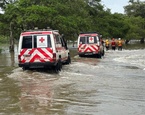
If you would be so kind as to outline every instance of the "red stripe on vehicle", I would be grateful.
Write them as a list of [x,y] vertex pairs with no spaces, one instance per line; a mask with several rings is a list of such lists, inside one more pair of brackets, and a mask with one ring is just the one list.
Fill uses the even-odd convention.
[[92,49],[89,47],[87,47],[84,52],[92,52]]
[[[33,56],[33,58],[29,61],[32,63],[36,60],[38,60],[38,58],[41,62],[42,60],[40,60],[40,56],[37,54]],[[45,61],[43,61],[43,62],[44,62]]]
[[[37,50],[46,57],[47,57],[51,58],[49,54],[47,54],[44,50],[43,52],[42,48],[38,48]],[[51,50],[47,48],[47,52],[48,50],[52,55],[52,50]]]
[[31,54],[33,53],[35,53],[33,52],[37,49],[34,48],[30,50],[28,54],[32,55]]
[[21,49],[20,56],[24,55],[24,54],[27,50],[28,49],[23,49],[22,51]]
[[31,35],[36,34],[34,35],[39,34],[44,34],[45,35],[53,33],[49,31],[41,31],[35,32],[37,31],[33,32],[24,32],[21,34],[22,36],[27,35]]
[[[98,46],[96,46],[92,45],[91,47],[96,51],[98,52],[99,48],[98,50]],[[97,48],[96,49],[96,47],[97,47]]]
[[25,63],[27,61],[24,59],[20,62]]

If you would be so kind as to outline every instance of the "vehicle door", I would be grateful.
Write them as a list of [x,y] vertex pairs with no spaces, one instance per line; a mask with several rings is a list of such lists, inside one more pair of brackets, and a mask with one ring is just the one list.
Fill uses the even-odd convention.
[[34,60],[37,62],[45,62],[52,61],[53,55],[52,47],[51,42],[50,35],[45,35],[41,34],[39,35],[34,35],[34,46],[33,46],[34,48],[33,57],[34,55],[33,59],[34,57],[33,61]]
[[56,41],[55,39],[56,51],[58,54],[60,58],[61,56],[62,61],[65,60],[66,56],[66,50],[64,46],[64,44],[61,39],[61,36],[58,34],[54,34]]
[[21,45],[22,44],[21,46],[20,55],[21,62],[24,63],[30,62],[30,61],[32,57],[31,53],[30,53],[32,50],[32,40],[33,42],[32,36],[23,36],[22,39]]

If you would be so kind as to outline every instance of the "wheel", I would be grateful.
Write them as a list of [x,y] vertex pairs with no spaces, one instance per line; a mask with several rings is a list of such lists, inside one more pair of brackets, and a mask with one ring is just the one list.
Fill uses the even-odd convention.
[[26,67],[22,67],[23,71],[28,70],[30,68]]
[[54,71],[57,73],[59,73],[59,70],[60,72],[62,68],[62,64],[60,59],[54,67]]
[[59,65],[59,71],[61,71],[62,67],[62,62],[60,60]]
[[79,57],[83,57],[83,55],[81,54],[79,54]]
[[70,64],[71,62],[71,57],[69,55],[66,61],[66,64]]
[[100,52],[97,56],[98,58],[102,58],[102,54]]

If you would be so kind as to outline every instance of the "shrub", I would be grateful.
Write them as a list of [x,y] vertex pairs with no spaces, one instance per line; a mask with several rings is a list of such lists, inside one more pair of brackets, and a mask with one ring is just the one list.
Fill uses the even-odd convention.
[[7,36],[4,36],[0,35],[0,41],[1,45],[3,43],[8,43],[9,41]]

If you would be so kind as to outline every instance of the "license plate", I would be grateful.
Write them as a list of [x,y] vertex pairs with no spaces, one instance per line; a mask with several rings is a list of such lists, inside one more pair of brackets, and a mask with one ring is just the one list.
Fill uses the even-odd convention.
[[87,53],[84,55],[92,55],[92,53]]

